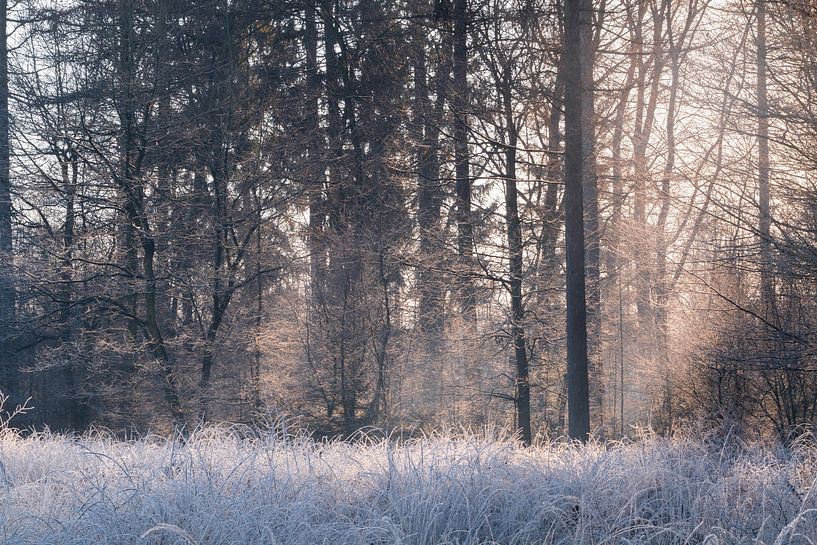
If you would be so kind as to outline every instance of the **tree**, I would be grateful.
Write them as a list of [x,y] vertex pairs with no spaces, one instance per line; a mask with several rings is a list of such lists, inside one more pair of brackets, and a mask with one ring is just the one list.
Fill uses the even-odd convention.
[[12,328],[15,321],[15,298],[14,277],[10,266],[13,262],[12,223],[12,206],[10,168],[9,109],[7,22],[8,5],[6,0],[1,0],[0,5],[0,255],[6,264],[0,276],[0,387],[7,392],[14,389],[11,385],[16,379],[16,371],[12,365],[15,357],[11,352]]
[[472,279],[474,234],[471,213],[472,185],[469,156],[469,135],[468,118],[469,114],[468,53],[467,39],[469,18],[467,0],[454,0],[453,25],[453,89],[451,93],[454,122],[453,134],[455,154],[455,182],[457,233],[457,246],[463,272],[461,283],[461,308],[464,319],[471,324],[476,324],[476,294]]
[[764,317],[768,320],[773,320],[775,311],[775,295],[771,268],[772,264],[772,252],[770,198],[769,115],[767,84],[766,8],[766,0],[756,0],[756,66],[757,70],[756,83],[756,91],[758,134],[757,138],[758,152],[758,197],[759,217],[758,234],[761,250],[761,293]]
[[567,265],[567,376],[569,423],[569,435],[572,439],[587,441],[590,431],[588,376],[587,321],[585,286],[585,247],[582,190],[586,165],[585,156],[586,149],[583,131],[583,96],[591,90],[583,86],[586,81],[581,77],[590,58],[590,45],[586,39],[586,29],[591,25],[592,3],[588,0],[569,0],[565,4],[564,59],[565,81],[565,237]]

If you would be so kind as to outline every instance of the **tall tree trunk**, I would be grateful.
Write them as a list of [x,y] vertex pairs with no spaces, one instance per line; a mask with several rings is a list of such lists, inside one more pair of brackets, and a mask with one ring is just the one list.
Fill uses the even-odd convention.
[[582,86],[582,75],[585,63],[589,62],[589,51],[582,41],[583,27],[591,25],[592,0],[568,0],[565,5],[564,59],[565,81],[565,233],[567,270],[566,274],[567,332],[568,434],[573,439],[585,441],[589,438],[590,422],[588,380],[587,327],[585,285],[585,252],[583,206],[583,171],[585,167],[583,127],[583,93],[589,91]]
[[[542,216],[544,223],[538,242],[539,263],[536,272],[535,297],[533,304],[556,316],[564,311],[562,298],[564,277],[562,271],[562,259],[557,250],[559,238],[564,222],[564,199],[560,197],[563,179],[562,134],[560,129],[562,116],[564,88],[564,56],[558,62],[553,95],[550,102],[547,136],[547,165],[544,178],[547,185],[545,189]],[[566,402],[565,368],[559,365],[564,355],[558,343],[547,342],[543,348],[541,357],[546,359],[559,370],[558,378],[563,384],[556,397],[556,419],[549,419],[551,427],[561,433],[564,429]]]
[[772,268],[772,253],[770,199],[769,127],[769,115],[767,89],[766,0],[756,0],[757,29],[756,38],[756,53],[757,75],[756,88],[758,135],[758,182],[759,204],[759,233],[761,253],[761,296],[765,320],[776,320],[775,292]]
[[[122,210],[117,218],[117,244],[122,260],[122,267],[125,274],[122,284],[125,288],[122,297],[123,308],[130,315],[125,318],[125,330],[123,341],[135,347],[143,340],[140,334],[138,317],[139,311],[139,261],[137,235],[132,215],[128,209],[134,196],[130,193],[133,180],[133,163],[135,132],[135,100],[133,90],[133,10],[132,0],[118,0],[118,22],[119,44],[116,88],[114,92],[118,103],[119,131],[119,166],[117,175],[121,178],[117,188],[117,198],[121,202]],[[129,350],[121,356],[115,381],[119,393],[121,410],[127,424],[132,424],[135,415],[134,406],[136,400],[133,389],[138,368],[136,350]]]
[[530,445],[532,440],[529,373],[529,366],[524,326],[525,317],[522,292],[523,274],[523,246],[521,226],[518,210],[518,199],[516,175],[516,150],[518,138],[514,117],[510,81],[505,81],[503,91],[503,101],[505,121],[508,137],[505,149],[505,196],[510,282],[512,334],[516,372],[516,388],[515,397],[518,432],[524,445]]
[[316,323],[314,338],[318,348],[311,352],[319,365],[331,366],[327,389],[327,415],[331,424],[336,407],[340,406],[343,410],[344,426],[351,427],[353,423],[348,423],[346,391],[347,355],[346,337],[344,329],[347,316],[346,299],[345,265],[347,245],[343,245],[346,197],[341,159],[344,155],[342,138],[343,126],[340,107],[340,101],[343,91],[341,84],[341,68],[336,47],[340,39],[336,26],[339,15],[335,0],[322,0],[321,11],[324,33],[325,85],[327,121],[326,125],[328,154],[327,175],[326,224],[325,231],[327,238],[327,275],[325,297],[320,323]]
[[157,191],[153,197],[157,211],[156,234],[156,259],[160,278],[157,282],[158,299],[157,308],[159,323],[169,337],[175,335],[176,318],[172,313],[170,282],[164,279],[172,278],[175,273],[172,269],[173,264],[167,253],[171,246],[172,207],[177,170],[174,164],[174,150],[169,138],[173,121],[171,103],[170,69],[168,23],[175,24],[175,21],[169,21],[168,0],[159,0],[156,4],[156,40],[159,45],[156,53],[158,100],[158,137],[155,143],[157,150]]
[[[63,247],[60,267],[61,297],[59,317],[60,329],[60,342],[64,344],[71,342],[73,333],[72,310],[74,272],[73,267],[73,256],[75,233],[75,206],[78,175],[78,156],[73,150],[59,159],[63,184],[65,189],[66,207],[63,228]],[[74,367],[70,360],[60,368],[60,385],[62,389],[63,402],[60,408],[67,429],[81,430],[86,426],[84,410],[77,387],[77,379]]]
[[261,395],[261,384],[260,380],[262,352],[261,344],[262,318],[264,309],[263,300],[264,286],[262,272],[262,242],[263,238],[262,229],[262,205],[257,186],[253,188],[253,200],[256,210],[256,216],[255,220],[257,224],[255,256],[256,294],[256,305],[255,328],[256,338],[254,344],[254,360],[251,369],[251,384],[252,406],[255,411],[259,411],[263,405]]
[[469,88],[467,78],[467,37],[468,23],[467,0],[454,0],[453,89],[452,97],[454,114],[454,127],[453,131],[455,158],[456,194],[456,215],[458,230],[458,251],[463,271],[461,301],[463,318],[470,324],[476,324],[476,295],[473,277],[473,227],[471,213],[472,183],[470,176],[470,163],[468,141]]
[[[212,220],[213,224],[213,258],[212,265],[210,319],[204,337],[204,344],[202,348],[201,371],[199,386],[199,420],[205,423],[209,417],[210,390],[213,364],[215,360],[216,342],[217,334],[233,293],[234,279],[228,252],[229,238],[227,225],[231,223],[227,209],[228,204],[226,172],[226,166],[222,163],[212,168],[213,184]],[[215,139],[214,148],[222,149],[223,144],[223,135]]]
[[[414,71],[414,127],[417,138],[422,140],[417,152],[418,176],[418,196],[417,219],[419,229],[421,262],[418,277],[418,326],[425,338],[426,349],[429,357],[437,357],[442,339],[443,321],[444,288],[437,264],[441,258],[442,246],[440,227],[443,196],[440,180],[439,143],[446,84],[449,73],[448,67],[444,61],[439,61],[435,67],[433,88],[429,83],[428,72],[428,59],[426,54],[427,40],[416,35]],[[432,89],[436,95],[433,107],[429,96]]]
[[564,220],[563,205],[559,198],[561,183],[563,178],[561,148],[562,135],[560,129],[562,117],[564,86],[564,66],[562,57],[558,63],[553,95],[551,100],[548,124],[548,137],[547,150],[548,162],[545,172],[546,187],[545,191],[542,216],[544,223],[538,243],[538,252],[541,257],[537,272],[537,303],[552,309],[557,298],[553,294],[561,292],[561,259],[557,251],[558,241]]
[[634,22],[634,40],[637,45],[635,54],[638,60],[635,132],[633,139],[634,185],[634,218],[636,223],[643,231],[640,235],[635,251],[635,261],[638,267],[636,286],[639,323],[644,335],[648,336],[653,325],[652,290],[652,269],[644,241],[649,241],[649,231],[646,212],[647,205],[649,172],[646,155],[653,128],[663,66],[662,36],[663,22],[663,9],[652,5],[653,35],[653,49],[649,57],[652,64],[651,75],[649,63],[644,61],[644,52],[643,19],[646,13],[646,2],[638,5],[637,18]]
[[559,62],[554,92],[550,107],[550,114],[548,122],[548,163],[546,173],[547,188],[545,192],[543,217],[545,221],[540,243],[540,251],[542,255],[540,275],[544,277],[546,285],[552,284],[554,278],[559,272],[559,259],[556,251],[557,241],[562,226],[563,214],[559,207],[559,190],[560,184],[556,182],[561,179],[561,136],[560,128],[563,103],[563,61]]
[[[443,111],[450,72],[450,53],[446,49],[446,44],[450,44],[450,38],[443,39],[440,49],[442,57],[433,62],[426,53],[431,44],[422,25],[415,25],[414,42],[414,77],[413,130],[420,143],[416,151],[418,195],[416,216],[419,234],[419,264],[417,274],[418,299],[417,318],[418,331],[422,338],[422,368],[416,376],[420,381],[420,402],[423,407],[436,398],[441,392],[438,382],[443,370],[443,341],[445,302],[445,285],[440,264],[444,251],[441,218],[443,190],[440,178],[440,128],[443,121]],[[417,12],[419,17],[428,6],[427,2],[421,2]],[[433,76],[429,77],[429,68],[433,69]],[[435,96],[433,103],[430,96],[433,92]]]
[[14,278],[12,265],[12,233],[11,198],[9,120],[8,100],[9,96],[8,85],[7,11],[7,0],[0,0],[0,257],[5,264],[0,275],[0,388],[5,392],[12,392],[16,390],[17,372],[14,362],[15,358],[11,344],[14,323],[16,319]]
[[[668,245],[666,237],[666,225],[670,210],[671,179],[674,171],[675,153],[675,133],[674,129],[677,98],[677,88],[679,73],[675,51],[672,52],[673,61],[671,69],[672,79],[666,124],[667,140],[666,162],[662,178],[659,199],[661,206],[656,227],[656,236],[655,317],[656,345],[659,368],[665,369],[669,362],[668,314],[669,292],[667,273],[667,257]],[[664,411],[667,417],[666,428],[672,425],[672,403],[671,378],[668,373],[664,375],[663,397]]]
[[608,229],[606,263],[606,292],[610,299],[617,298],[619,306],[617,320],[618,333],[617,350],[607,350],[608,362],[614,365],[618,362],[618,407],[613,404],[613,414],[618,408],[620,435],[624,435],[624,405],[625,401],[624,382],[625,352],[624,345],[623,316],[622,261],[621,257],[623,241],[621,221],[623,208],[626,197],[622,176],[623,168],[622,143],[624,131],[625,115],[630,95],[635,79],[637,60],[635,53],[637,47],[633,42],[630,53],[630,62],[623,86],[618,100],[612,138],[611,161],[611,172],[612,210]]
[[[120,140],[121,175],[125,183],[129,183],[132,177],[136,118],[133,90],[133,63],[132,54],[133,10],[132,0],[119,0],[119,65],[120,107],[119,114],[122,133]],[[128,290],[129,294],[124,297],[126,306],[134,317],[138,311],[138,292],[136,285],[138,274],[138,246],[134,226],[126,212],[121,225],[120,242],[123,252],[123,267],[129,276],[131,284]],[[138,321],[132,317],[127,324],[129,340],[136,342],[138,332]],[[130,361],[126,363],[126,375],[132,370],[134,362]],[[122,197],[127,201],[131,197],[126,194]]]
[[588,16],[588,24],[581,24],[580,35],[583,59],[580,77],[582,106],[581,111],[583,168],[582,172],[584,229],[585,233],[588,346],[588,364],[589,368],[591,415],[595,421],[594,428],[603,431],[603,401],[604,389],[601,357],[601,297],[600,274],[600,233],[598,191],[598,182],[596,170],[594,87],[593,60],[595,56],[591,12]]
[[305,2],[305,23],[303,37],[306,61],[307,91],[304,133],[308,148],[307,154],[309,178],[308,183],[309,217],[310,282],[312,305],[311,312],[317,309],[324,299],[326,286],[325,212],[323,157],[323,147],[320,135],[318,98],[320,93],[320,81],[317,65],[318,39],[315,2]]
[[148,332],[148,346],[152,354],[161,366],[164,382],[164,392],[175,430],[180,432],[186,428],[186,419],[179,396],[177,379],[174,367],[166,347],[159,323],[157,312],[157,281],[154,269],[155,253],[155,242],[148,229],[147,224],[141,225],[143,256],[144,296],[146,328]]

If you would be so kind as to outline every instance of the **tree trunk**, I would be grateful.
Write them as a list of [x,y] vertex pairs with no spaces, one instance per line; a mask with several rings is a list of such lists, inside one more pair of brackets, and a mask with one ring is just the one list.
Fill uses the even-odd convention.
[[618,308],[617,324],[618,332],[617,349],[614,353],[612,347],[608,352],[608,362],[618,365],[618,407],[613,404],[613,414],[618,408],[620,435],[624,436],[624,411],[625,395],[624,386],[625,348],[624,350],[622,270],[623,264],[621,257],[623,241],[621,221],[623,208],[626,197],[622,177],[623,166],[622,149],[625,115],[629,98],[635,79],[637,60],[635,53],[637,45],[631,46],[630,62],[617,106],[612,139],[611,162],[611,171],[612,211],[608,228],[606,264],[607,290],[608,297],[618,299]]
[[305,139],[308,144],[307,156],[309,177],[308,182],[309,218],[310,282],[312,305],[311,311],[316,310],[324,299],[326,286],[325,211],[323,159],[322,155],[323,147],[320,135],[318,98],[320,93],[320,82],[317,65],[318,39],[315,8],[314,2],[305,2],[304,48],[306,57],[307,93],[305,112]]
[[418,325],[421,333],[425,338],[426,349],[428,357],[437,357],[442,339],[443,323],[444,289],[438,266],[442,251],[442,243],[440,230],[441,212],[443,197],[440,179],[439,141],[448,69],[445,62],[437,62],[433,88],[436,95],[433,107],[429,95],[428,60],[426,54],[427,40],[417,36],[414,72],[414,124],[416,136],[422,143],[418,148],[417,156],[418,172],[418,197],[417,220],[419,229],[421,262],[418,274]]
[[157,214],[155,234],[156,244],[156,264],[160,279],[157,279],[157,289],[159,296],[157,303],[158,320],[166,334],[171,337],[175,335],[176,318],[172,311],[171,283],[166,279],[174,278],[173,261],[167,256],[172,243],[170,230],[173,223],[172,213],[177,170],[175,165],[173,144],[168,137],[173,124],[171,103],[170,68],[169,47],[168,22],[175,25],[175,21],[169,21],[168,0],[159,0],[156,4],[156,40],[159,45],[156,52],[158,100],[158,116],[157,123],[159,135],[155,143],[157,151],[157,190],[153,197]]
[[[199,385],[199,398],[200,422],[208,421],[208,416],[212,368],[215,360],[216,340],[217,334],[235,289],[235,273],[229,260],[228,248],[229,244],[228,224],[230,220],[227,211],[228,200],[227,193],[227,182],[224,178],[225,169],[223,164],[213,170],[213,186],[214,190],[212,207],[213,221],[213,253],[211,289],[211,309],[210,320],[204,336],[204,345],[202,349],[201,374]],[[224,145],[218,138],[217,148]]]
[[[75,231],[75,207],[78,173],[78,155],[72,151],[59,159],[66,198],[66,208],[63,229],[63,252],[60,267],[60,281],[62,285],[59,317],[60,329],[60,342],[64,344],[71,342],[73,331],[72,317],[73,283],[74,279],[73,258]],[[83,430],[86,424],[86,416],[78,387],[75,369],[70,360],[60,368],[60,386],[64,391],[60,393],[63,397],[60,409],[67,430]]]
[[468,25],[467,0],[454,0],[453,90],[452,95],[454,115],[454,127],[453,131],[455,158],[456,194],[456,215],[458,230],[458,249],[463,275],[461,282],[461,303],[463,318],[470,324],[476,324],[476,297],[474,281],[471,276],[473,264],[473,227],[471,215],[471,201],[472,185],[470,177],[470,164],[468,138],[469,89],[467,79],[467,29]]
[[775,292],[772,268],[772,253],[770,199],[769,127],[769,116],[767,90],[766,6],[764,0],[756,0],[757,20],[756,48],[757,78],[756,87],[758,134],[758,183],[759,205],[759,233],[761,253],[761,296],[764,316],[766,320],[772,321],[776,320]]
[[[433,408],[433,402],[440,393],[438,381],[443,371],[443,337],[445,313],[445,287],[440,262],[444,254],[441,214],[444,195],[440,175],[440,135],[449,76],[451,54],[445,49],[450,43],[450,38],[443,38],[439,51],[443,56],[434,62],[426,53],[433,43],[426,36],[426,29],[421,25],[415,25],[417,30],[414,34],[414,72],[413,131],[420,143],[416,151],[417,171],[417,223],[419,234],[419,263],[417,273],[418,304],[417,309],[417,329],[421,338],[422,367],[414,378],[419,380],[420,406]],[[416,14],[421,16],[428,3],[421,2]],[[429,78],[429,68],[434,68],[433,76]],[[432,92],[436,95],[433,104],[430,96]]]
[[598,192],[598,182],[596,169],[593,60],[595,55],[593,35],[592,14],[588,14],[588,23],[581,25],[580,36],[583,59],[580,76],[582,109],[581,108],[583,169],[582,176],[584,228],[585,234],[588,356],[591,415],[595,421],[594,428],[603,432],[603,403],[604,389],[601,356],[601,302],[600,269],[600,234]]
[[646,249],[650,245],[643,242],[650,240],[646,213],[649,175],[646,155],[653,127],[661,77],[663,70],[663,54],[661,45],[663,22],[663,13],[657,6],[653,6],[653,50],[651,56],[653,69],[648,82],[649,64],[644,62],[643,41],[643,20],[647,4],[639,4],[637,19],[634,23],[634,40],[637,45],[635,54],[638,60],[635,132],[633,139],[634,185],[634,218],[637,225],[642,229],[635,250],[635,261],[638,267],[636,287],[637,293],[637,309],[640,325],[644,336],[649,337],[654,322],[652,303],[652,272]]
[[143,252],[143,263],[145,318],[148,334],[148,345],[151,352],[161,366],[164,382],[164,389],[165,399],[168,405],[174,426],[176,432],[186,429],[186,419],[179,394],[175,370],[166,348],[164,340],[159,324],[157,312],[157,282],[154,269],[155,251],[155,242],[151,236],[146,224],[141,226]]
[[255,265],[256,283],[256,304],[255,327],[256,338],[254,344],[254,360],[251,367],[251,392],[253,409],[257,412],[262,408],[261,385],[260,381],[262,352],[260,339],[262,330],[262,320],[264,308],[263,302],[264,286],[262,272],[262,243],[263,239],[262,228],[262,205],[258,193],[258,188],[253,187],[253,199],[256,209],[256,219],[257,224],[256,237],[256,261]]
[[505,153],[506,164],[505,181],[505,197],[509,263],[511,305],[512,335],[516,372],[516,388],[515,397],[518,432],[524,445],[531,445],[532,439],[530,400],[529,366],[524,326],[525,317],[522,294],[523,272],[523,246],[521,226],[518,210],[518,200],[516,174],[516,150],[518,137],[514,118],[510,82],[504,82],[503,97],[505,120],[508,137]]
[[15,356],[11,347],[14,324],[16,319],[14,278],[12,265],[12,242],[11,189],[9,160],[10,156],[8,94],[7,0],[0,0],[0,257],[5,264],[0,275],[0,388],[5,392],[16,393],[17,371],[14,362]]
[[571,439],[585,441],[589,438],[590,426],[588,380],[587,325],[585,286],[585,253],[583,207],[584,142],[582,116],[583,103],[582,96],[587,90],[582,87],[582,75],[589,51],[582,47],[583,26],[590,25],[592,2],[588,0],[568,0],[565,5],[564,57],[565,85],[565,229],[567,268],[566,276],[567,288],[566,296],[567,306],[567,378],[568,400],[568,432]]
[[[133,62],[132,55],[133,9],[132,0],[120,0],[119,15],[119,87],[121,107],[119,113],[122,134],[120,142],[121,175],[126,184],[132,179],[134,137],[136,121],[133,91]],[[136,284],[138,273],[138,246],[133,224],[126,212],[121,225],[120,240],[123,253],[123,267],[129,276],[131,284],[124,299],[130,313],[134,316],[138,313],[138,300]],[[139,325],[136,319],[130,318],[127,323],[128,337],[132,342],[137,339]],[[126,374],[133,369],[133,362],[127,362]],[[123,199],[130,200],[130,195],[124,194]]]

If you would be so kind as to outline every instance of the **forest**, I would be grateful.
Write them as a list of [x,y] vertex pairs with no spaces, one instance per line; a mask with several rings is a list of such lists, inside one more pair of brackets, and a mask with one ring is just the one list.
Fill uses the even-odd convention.
[[817,538],[817,29],[816,0],[0,0],[0,544],[518,544],[807,544]]
[[17,422],[25,428],[82,432],[94,425],[122,434],[189,429],[206,422],[253,423],[286,416],[320,437],[349,437],[363,427],[406,435],[436,429],[497,427],[530,442],[536,437],[627,438],[642,426],[663,433],[698,420],[788,441],[813,428],[817,415],[817,371],[814,348],[817,231],[817,5],[809,0],[580,0],[320,0],[21,0],[2,4],[0,63],[0,246],[4,261],[0,293],[0,382],[9,407],[30,406]]

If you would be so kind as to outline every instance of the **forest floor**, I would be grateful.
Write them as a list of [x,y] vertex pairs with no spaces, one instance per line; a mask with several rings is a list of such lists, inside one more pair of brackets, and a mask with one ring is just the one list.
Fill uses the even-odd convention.
[[635,442],[577,447],[554,443],[524,449],[510,441],[476,436],[437,436],[399,443],[380,440],[318,443],[304,437],[272,432],[248,439],[232,429],[198,431],[185,443],[150,437],[124,443],[99,432],[80,438],[43,434],[23,438],[7,429],[0,434],[0,544],[265,544],[269,545],[362,544],[632,544],[805,544],[817,537],[817,449],[805,440],[788,449],[747,445],[730,439],[645,437]]

